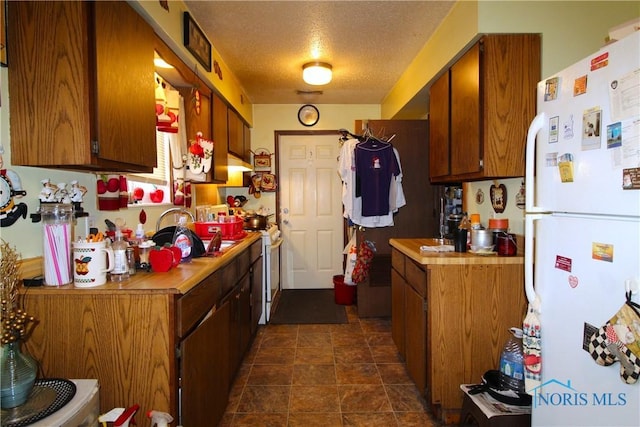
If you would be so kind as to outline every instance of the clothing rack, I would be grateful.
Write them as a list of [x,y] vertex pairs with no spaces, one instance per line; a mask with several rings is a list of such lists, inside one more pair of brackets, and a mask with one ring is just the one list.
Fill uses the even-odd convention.
[[362,135],[357,135],[352,133],[346,129],[342,128],[338,131],[341,135],[340,142],[343,143],[349,136],[353,138],[357,139],[361,142],[365,142],[372,139],[378,142],[383,143],[389,143],[395,138],[396,134],[391,135],[388,139],[382,139],[374,136],[370,134],[369,128],[365,128],[365,133]]

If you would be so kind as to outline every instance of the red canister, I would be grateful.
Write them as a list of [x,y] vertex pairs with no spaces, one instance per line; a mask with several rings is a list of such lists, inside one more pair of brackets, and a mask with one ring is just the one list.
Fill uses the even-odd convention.
[[517,254],[517,248],[516,235],[514,234],[503,232],[501,232],[496,235],[496,250],[498,255],[505,256],[513,256]]

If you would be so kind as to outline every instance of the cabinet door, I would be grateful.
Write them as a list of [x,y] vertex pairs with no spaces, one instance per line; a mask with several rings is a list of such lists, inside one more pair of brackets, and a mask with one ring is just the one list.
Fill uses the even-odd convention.
[[230,109],[228,111],[228,121],[229,143],[229,151],[237,156],[237,157],[242,158],[244,157],[244,141],[243,128],[244,124],[236,112]]
[[481,145],[480,110],[481,106],[480,97],[481,90],[480,85],[480,45],[478,42],[451,67],[451,107],[451,175],[458,175],[479,172],[481,168]]
[[263,275],[262,257],[259,257],[253,264],[251,270],[251,336],[255,335],[258,327],[258,323],[262,315],[264,294],[262,285]]
[[422,394],[426,392],[426,373],[427,369],[426,360],[426,308],[425,299],[421,296],[410,286],[405,286],[405,326],[406,330],[405,343],[405,358],[407,370],[410,376]]
[[483,157],[484,163],[483,177],[516,177],[523,176],[525,172],[525,157],[526,137],[529,125],[536,113],[536,92],[537,82],[541,79],[540,60],[540,34],[502,34],[485,36],[482,40],[481,79],[483,101],[484,129]]
[[195,141],[198,133],[202,134],[203,138],[210,140],[213,139],[212,130],[212,91],[201,82],[200,88],[196,91],[191,88],[181,88],[179,89],[184,99],[185,109],[184,113],[186,125],[186,135],[188,143]]
[[251,321],[252,317],[251,304],[251,277],[248,270],[247,271],[240,283],[239,308],[239,326],[240,330],[239,335],[239,355],[238,366],[240,363],[245,353],[248,349],[251,339]]
[[391,271],[391,296],[392,300],[391,304],[392,310],[391,314],[392,328],[392,338],[399,352],[404,359],[406,357],[405,342],[405,289],[407,285],[404,278],[393,268]]
[[88,29],[88,6],[82,2],[8,2],[8,40],[13,41],[7,45],[11,66],[8,70],[9,91],[11,98],[10,124],[12,165],[32,166],[86,164],[91,162],[90,139],[90,89],[88,83],[89,50],[85,40]]
[[226,303],[222,305],[181,343],[180,372],[181,381],[182,425],[191,426],[217,425],[224,413],[227,405],[230,386],[229,373],[229,355],[227,346],[220,344],[228,341],[228,336],[231,304]]
[[213,126],[214,150],[214,154],[211,181],[223,183],[227,181],[228,177],[227,161],[228,143],[228,120],[227,122],[228,107],[220,97],[216,93],[212,94],[213,102]]
[[140,165],[152,168],[157,164],[155,126],[154,49],[155,37],[153,29],[125,2],[94,2],[95,13],[93,23],[95,30],[95,67],[89,75],[94,76],[96,111],[94,122],[96,128],[94,138],[98,144],[97,157],[102,160]]
[[450,80],[448,69],[440,78],[434,82],[430,89],[429,102],[429,159],[430,177],[432,180],[437,177],[447,177],[450,173],[450,104],[449,100]]
[[243,123],[243,150],[244,148],[243,156],[243,160],[249,163],[251,162],[251,130],[249,126]]
[[227,299],[230,303],[231,317],[230,317],[228,346],[229,352],[229,380],[232,382],[240,365],[251,338],[251,323],[250,276],[247,270],[244,275]]

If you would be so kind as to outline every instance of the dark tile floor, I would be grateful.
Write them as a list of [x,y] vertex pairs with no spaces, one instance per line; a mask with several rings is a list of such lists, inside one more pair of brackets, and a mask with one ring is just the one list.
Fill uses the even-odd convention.
[[307,427],[356,426],[376,427],[409,426],[431,427],[440,425],[426,410],[425,402],[408,376],[391,337],[390,320],[381,318],[359,319],[355,306],[347,306],[349,323],[332,325],[324,324],[300,325],[269,325],[261,327],[251,348],[245,358],[233,385],[226,413],[220,425],[225,427],[246,426],[303,426]]

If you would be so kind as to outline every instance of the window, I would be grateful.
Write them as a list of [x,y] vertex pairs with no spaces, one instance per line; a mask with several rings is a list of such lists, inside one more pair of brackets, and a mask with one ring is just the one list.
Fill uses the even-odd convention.
[[[169,152],[169,133],[157,131],[156,132],[157,167],[153,168],[153,172],[144,174],[129,174],[127,178],[128,186],[128,190],[132,197],[131,201],[135,204],[164,203],[171,203],[171,180]],[[150,195],[157,189],[162,189],[164,195],[161,202],[152,202]],[[133,192],[137,188],[141,188],[143,191],[142,199],[135,200],[140,197],[139,191]]]

